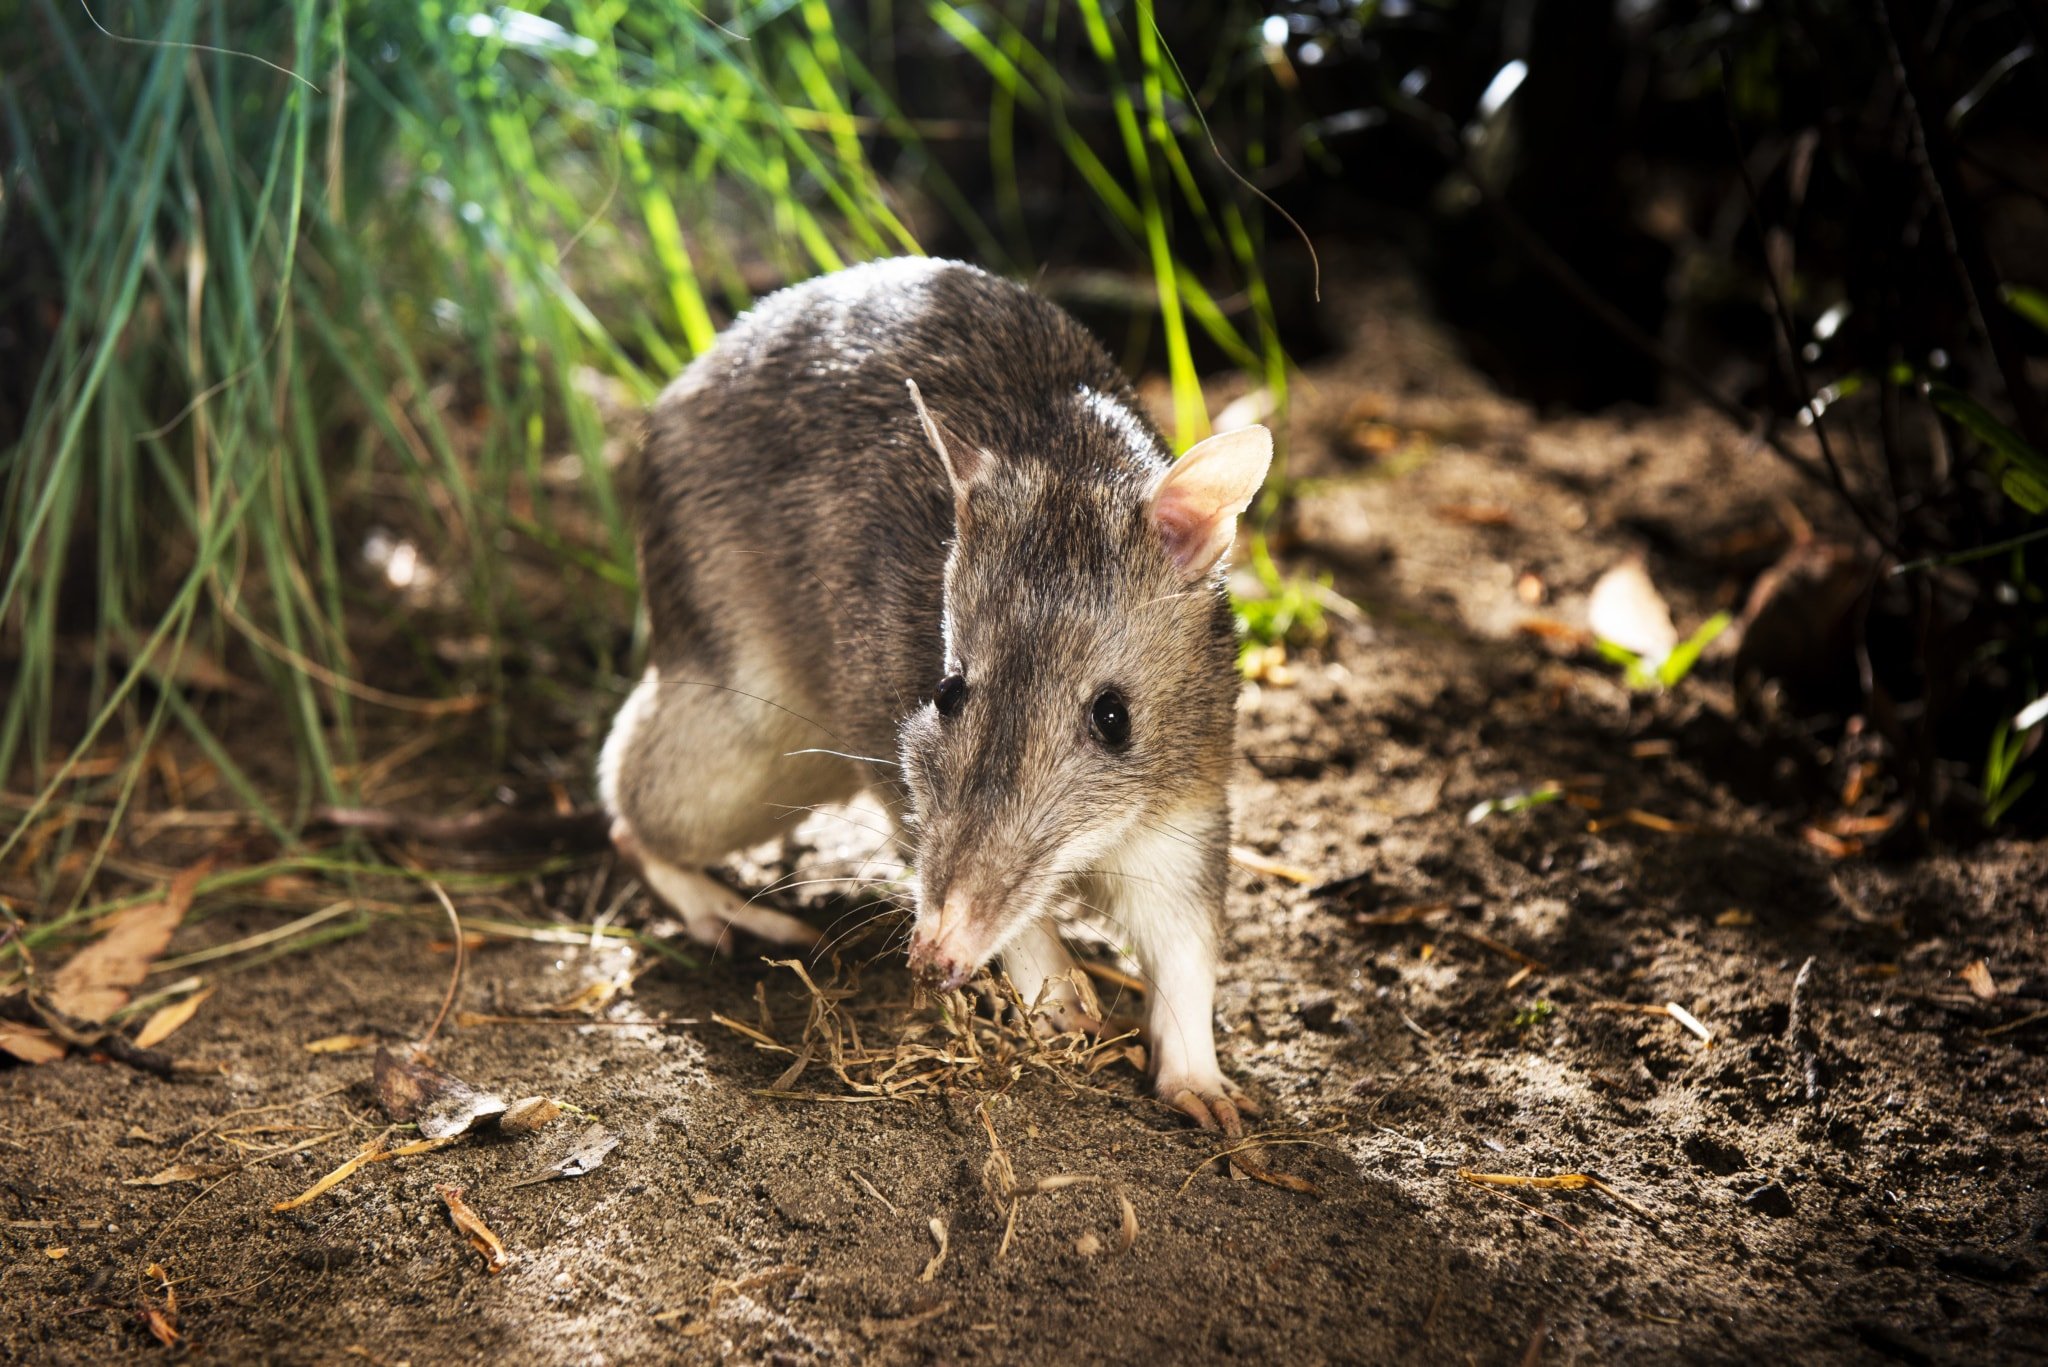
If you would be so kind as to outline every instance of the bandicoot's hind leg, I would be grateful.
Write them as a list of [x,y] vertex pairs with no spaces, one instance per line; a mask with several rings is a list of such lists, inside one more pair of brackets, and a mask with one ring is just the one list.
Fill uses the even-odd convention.
[[679,913],[692,939],[719,946],[733,927],[778,944],[811,946],[820,938],[818,931],[797,918],[741,898],[705,873],[705,868],[731,853],[779,834],[792,810],[848,796],[859,780],[851,765],[830,755],[791,753],[821,744],[811,724],[745,693],[688,678],[688,669],[650,667],[616,718],[600,759],[598,787],[613,819],[612,839],[622,855],[638,865],[651,891]]

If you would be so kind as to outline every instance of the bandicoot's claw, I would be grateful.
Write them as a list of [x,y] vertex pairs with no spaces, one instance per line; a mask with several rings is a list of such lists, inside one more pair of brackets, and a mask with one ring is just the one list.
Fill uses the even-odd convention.
[[1244,1103],[1220,1092],[1199,1094],[1192,1089],[1182,1089],[1169,1099],[1171,1105],[1192,1119],[1203,1129],[1224,1134],[1229,1140],[1243,1139],[1244,1127],[1239,1111]]

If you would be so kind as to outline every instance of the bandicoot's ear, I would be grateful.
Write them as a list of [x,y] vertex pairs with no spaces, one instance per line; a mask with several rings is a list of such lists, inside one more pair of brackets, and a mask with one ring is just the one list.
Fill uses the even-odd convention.
[[972,485],[990,471],[993,461],[990,453],[967,442],[950,440],[926,405],[914,379],[906,379],[905,383],[928,440],[944,464],[954,493],[957,521],[964,526],[967,520],[968,496]]
[[1161,476],[1149,499],[1149,515],[1177,569],[1190,581],[1207,574],[1232,543],[1238,516],[1247,508],[1262,486],[1271,460],[1272,436],[1263,426],[1252,426],[1214,435],[1191,448]]

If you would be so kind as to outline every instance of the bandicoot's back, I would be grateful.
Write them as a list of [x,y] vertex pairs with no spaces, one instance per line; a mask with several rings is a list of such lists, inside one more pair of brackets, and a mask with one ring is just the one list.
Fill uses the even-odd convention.
[[[1101,348],[1067,313],[1021,287],[960,263],[905,258],[862,265],[778,292],[740,319],[659,398],[641,458],[638,499],[643,588],[657,664],[683,653],[734,661],[772,654],[776,670],[802,689],[786,706],[822,708],[865,754],[893,755],[896,723],[934,682],[946,548],[955,536],[953,499],[944,466],[916,423],[903,383],[910,378],[960,441],[1059,464],[1101,459],[1075,435],[1074,396],[1083,389],[1113,397],[1127,414],[1138,412],[1125,380]],[[1143,434],[1158,461],[1168,453],[1148,427]]]
[[618,843],[701,938],[718,940],[729,924],[788,941],[810,936],[799,920],[732,898],[703,867],[783,829],[791,815],[873,785],[916,836],[918,903],[912,962],[943,983],[957,983],[998,954],[1023,996],[1059,1029],[1090,1026],[1055,927],[1077,905],[1111,918],[1155,981],[1148,1007],[1161,1093],[1203,1122],[1237,1126],[1235,1103],[1216,1066],[1210,1025],[1216,920],[1223,898],[1235,684],[1233,628],[1219,568],[1240,514],[1263,481],[1272,444],[1262,428],[1218,435],[1174,463],[1111,360],[1071,317],[1025,290],[959,264],[912,260],[867,265],[778,293],[737,324],[658,401],[642,457],[639,500],[643,588],[652,624],[650,668],[608,738],[599,776]]

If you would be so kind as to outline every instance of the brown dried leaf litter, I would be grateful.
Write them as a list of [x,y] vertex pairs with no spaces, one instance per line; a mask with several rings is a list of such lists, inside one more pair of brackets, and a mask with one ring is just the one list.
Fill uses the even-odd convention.
[[451,1138],[467,1132],[480,1121],[504,1115],[508,1104],[497,1094],[479,1091],[463,1080],[427,1065],[414,1052],[404,1056],[380,1047],[375,1058],[373,1072],[376,1095],[388,1118],[398,1123],[418,1122],[420,1133],[427,1139]]
[[464,1187],[438,1183],[436,1189],[447,1208],[456,1227],[484,1259],[487,1272],[495,1275],[511,1263],[511,1257],[500,1239],[464,1200]]
[[[753,1042],[758,1049],[790,1057],[790,1065],[761,1095],[783,1099],[822,1102],[880,1101],[929,1095],[965,1086],[992,1091],[1008,1086],[1033,1069],[1059,1075],[1094,1072],[1122,1058],[1137,1063],[1142,1056],[1134,1051],[1135,1031],[1097,1040],[1070,1034],[1044,1040],[1012,1021],[1027,1008],[1009,983],[982,979],[972,985],[996,1010],[980,1013],[964,989],[944,996],[938,1018],[916,1017],[892,1042],[864,1038],[861,1020],[845,1004],[857,991],[857,981],[839,975],[821,987],[801,960],[770,961],[794,974],[809,997],[806,1018],[794,1044],[786,1042],[766,1004],[765,985],[757,993],[758,1021],[752,1024],[716,1014],[710,1019]],[[802,1090],[796,1085],[813,1067],[821,1067],[838,1085],[838,1090]]]
[[204,859],[174,876],[161,899],[125,909],[110,917],[103,935],[80,950],[52,975],[45,999],[54,1008],[75,1020],[97,1024],[105,1021],[129,1001],[129,990],[141,983],[187,913],[212,861]]
[[[161,897],[110,914],[100,922],[101,933],[51,974],[40,992],[13,995],[18,1019],[0,1020],[0,1051],[29,1064],[45,1064],[63,1058],[71,1047],[90,1047],[107,1038],[106,1022],[130,1000],[131,990],[142,983],[188,911],[212,862],[207,858],[173,876]],[[188,1020],[206,993],[159,1010],[144,1027],[139,1041],[126,1051],[133,1060]],[[168,1062],[151,1055],[154,1066],[168,1069]],[[41,1016],[42,1025],[26,1018],[32,1010]]]

